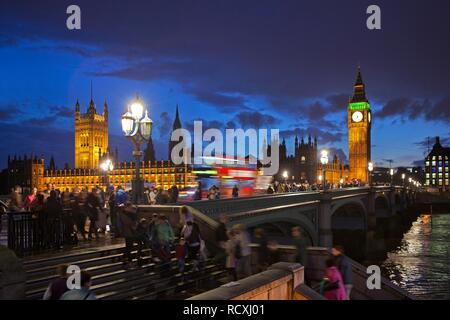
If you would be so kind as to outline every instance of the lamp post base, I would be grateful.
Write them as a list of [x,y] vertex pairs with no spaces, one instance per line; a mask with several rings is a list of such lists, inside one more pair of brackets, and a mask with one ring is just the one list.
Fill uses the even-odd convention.
[[136,204],[142,204],[144,201],[143,196],[144,184],[143,180],[139,179],[140,180],[133,179],[132,182],[132,195],[133,203]]

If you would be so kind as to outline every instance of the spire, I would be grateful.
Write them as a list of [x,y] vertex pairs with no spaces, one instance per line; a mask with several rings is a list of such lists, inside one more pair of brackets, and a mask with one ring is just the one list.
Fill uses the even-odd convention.
[[80,106],[78,98],[77,97],[75,108],[75,112],[80,112]]
[[95,104],[93,100],[93,90],[92,79],[91,81],[91,94],[90,92],[91,97],[88,109],[88,113],[91,114],[95,114],[96,112],[95,108]]
[[108,107],[106,99],[105,100],[103,108],[103,115],[105,119],[106,121],[108,117]]
[[182,127],[181,124],[181,122],[179,116],[179,107],[177,103],[176,108],[176,114],[175,119],[173,125],[173,130],[178,129]]
[[365,85],[362,79],[361,70],[360,66],[358,64],[357,75],[356,80],[354,86],[354,90],[352,98],[350,100],[351,103],[356,102],[368,102],[365,92]]

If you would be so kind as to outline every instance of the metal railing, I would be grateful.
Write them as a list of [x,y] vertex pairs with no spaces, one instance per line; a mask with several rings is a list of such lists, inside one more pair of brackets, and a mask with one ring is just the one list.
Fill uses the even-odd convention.
[[71,214],[71,210],[64,210],[61,216],[55,218],[53,221],[45,220],[41,217],[36,216],[31,212],[7,212],[7,238],[8,248],[14,251],[18,256],[22,256],[36,252],[51,249],[59,249],[62,245],[73,244],[74,239],[73,230],[73,222]]

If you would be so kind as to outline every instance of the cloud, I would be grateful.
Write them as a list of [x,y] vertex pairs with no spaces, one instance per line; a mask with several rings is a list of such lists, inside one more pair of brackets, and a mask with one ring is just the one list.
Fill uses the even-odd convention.
[[200,101],[204,102],[220,107],[232,107],[241,108],[245,103],[245,98],[240,96],[235,96],[227,95],[220,93],[208,92],[204,91],[200,91],[195,93],[196,98]]
[[5,120],[5,121],[9,120],[13,117],[21,113],[21,110],[18,105],[14,104],[11,103],[11,104],[0,105],[0,120]]
[[168,112],[163,112],[160,114],[160,118],[158,122],[157,126],[159,133],[160,138],[168,138],[171,133],[172,125],[172,121],[169,116]]
[[376,112],[376,116],[380,118],[399,117],[400,121],[410,120],[414,120],[422,117],[426,120],[431,121],[439,121],[449,123],[450,121],[450,96],[448,96],[434,102],[433,102],[428,99],[413,99],[404,97],[392,99],[385,103],[380,111]]
[[58,117],[66,118],[70,118],[74,116],[74,111],[70,108],[62,106],[53,106],[55,107],[50,107],[50,110]]
[[247,128],[254,128],[256,129],[261,128],[270,127],[279,122],[280,120],[271,115],[262,113],[255,111],[252,112],[248,111],[244,111],[239,113],[234,117],[234,121],[238,122],[242,127]]

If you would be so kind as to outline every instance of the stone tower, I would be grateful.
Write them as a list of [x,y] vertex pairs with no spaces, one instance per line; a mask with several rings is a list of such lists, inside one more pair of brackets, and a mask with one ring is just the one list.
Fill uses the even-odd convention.
[[75,107],[75,148],[74,152],[75,156],[75,168],[95,169],[99,167],[99,159],[108,151],[108,106],[105,100],[103,108],[103,114],[97,113],[95,104],[92,97],[92,88],[91,91],[91,98],[86,114],[80,114],[80,105],[77,99]]
[[371,160],[371,126],[372,118],[370,105],[366,97],[365,89],[365,85],[363,82],[360,68],[358,67],[356,82],[355,81],[353,96],[350,98],[348,106],[348,133],[350,176],[351,179],[358,179],[363,183],[368,182],[368,164]]

